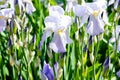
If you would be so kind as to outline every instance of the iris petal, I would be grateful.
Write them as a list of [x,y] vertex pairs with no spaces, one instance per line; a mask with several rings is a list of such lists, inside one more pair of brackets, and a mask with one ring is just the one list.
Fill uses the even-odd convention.
[[50,66],[50,65],[45,62],[44,63],[43,71],[42,72],[47,76],[48,80],[54,80],[54,74],[53,70]]
[[49,15],[55,16],[64,15],[64,11],[63,8],[62,8],[59,6],[51,6],[49,9]]
[[92,16],[90,16],[90,20],[86,29],[89,34],[93,36],[97,35],[103,32],[104,30],[104,24],[102,20],[98,18],[99,19],[97,19]]
[[61,34],[63,36],[61,37],[60,35],[56,33],[54,33],[54,35],[52,41],[49,46],[50,46],[51,49],[53,49],[53,51],[57,53],[61,53],[66,52],[66,48],[65,47],[66,45],[66,41],[63,37],[65,36],[63,34],[65,33]]
[[4,30],[5,30],[6,26],[6,20],[2,19],[0,19],[0,32]]

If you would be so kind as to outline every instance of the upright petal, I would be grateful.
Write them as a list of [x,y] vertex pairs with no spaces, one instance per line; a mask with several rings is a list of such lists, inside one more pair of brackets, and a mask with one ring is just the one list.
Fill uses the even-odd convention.
[[46,28],[52,31],[54,31],[56,28],[57,24],[59,21],[59,19],[53,16],[47,16],[44,21]]
[[3,16],[7,18],[12,18],[12,15],[14,15],[14,10],[11,8],[6,8],[8,9],[4,9],[0,10],[0,14],[1,12]]
[[60,29],[66,29],[72,24],[72,20],[71,17],[62,15],[61,17],[60,15],[59,19],[58,17],[59,21],[57,25],[57,29],[59,30]]
[[85,6],[77,5],[76,5],[73,10],[74,14],[77,16],[81,17],[85,15],[88,15],[88,12],[86,7]]
[[53,16],[57,16],[55,17],[62,15],[64,15],[64,9],[62,7],[58,6],[52,6],[50,7],[49,8],[49,15]]

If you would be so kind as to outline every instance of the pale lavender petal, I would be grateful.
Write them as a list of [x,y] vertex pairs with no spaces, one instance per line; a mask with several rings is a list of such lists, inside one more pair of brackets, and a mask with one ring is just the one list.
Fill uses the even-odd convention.
[[57,25],[57,29],[65,29],[69,27],[72,23],[72,21],[71,17],[67,16],[64,16],[64,15],[60,17],[59,20],[58,24]]
[[14,6],[15,8],[14,4],[14,0],[9,0],[8,3],[10,4],[10,8],[14,10]]
[[[54,34],[52,41],[49,46],[50,46],[51,49],[53,49],[53,51],[57,53],[61,53],[66,52],[66,40],[63,38],[64,36],[65,35],[61,36],[59,34],[55,33]],[[62,34],[64,34],[63,32]]]
[[69,12],[72,10],[73,6],[72,2],[67,2],[66,7],[66,11]]
[[89,20],[88,25],[86,29],[87,33],[88,33],[93,36],[100,34],[104,31],[104,24],[102,20],[98,18],[95,18],[92,14],[90,17],[90,22]]
[[57,27],[57,23],[60,22],[59,19],[53,16],[47,16],[44,21],[46,28],[52,31],[55,31]]
[[116,74],[119,78],[120,76],[120,69]]
[[45,31],[44,32],[42,38],[40,42],[40,49],[42,47],[44,42],[47,38],[51,36],[52,32],[48,30],[47,30]]
[[108,4],[108,6],[113,4],[115,0],[110,0]]
[[116,38],[115,40],[115,37],[111,37],[113,38],[110,38],[109,42],[115,42]]
[[0,14],[1,12],[3,16],[7,18],[12,18],[12,15],[14,15],[14,10],[11,8],[6,8],[8,9],[4,9],[0,10]]
[[50,7],[49,8],[49,15],[53,16],[57,16],[55,17],[62,15],[64,15],[64,9],[62,7],[58,6],[52,6]]
[[6,27],[6,20],[5,20],[1,18],[0,21],[0,32],[4,31]]
[[80,29],[84,24],[85,23],[86,23],[88,19],[89,15],[85,15],[81,17],[80,24]]
[[73,42],[71,38],[69,36],[69,31],[67,30],[66,30],[64,39],[65,37],[67,44],[69,44]]
[[119,2],[119,0],[116,0],[114,4],[114,9],[117,9]]
[[44,66],[42,72],[47,76],[48,80],[54,80],[54,74],[53,70],[50,66],[50,65],[45,62],[44,61]]
[[27,3],[26,7],[26,11],[28,14],[32,14],[32,12],[34,12],[36,10],[33,5],[32,2],[28,2],[30,3]]
[[4,5],[0,5],[0,9],[8,8],[6,7],[9,5],[5,4],[2,4]]
[[86,7],[85,6],[77,5],[76,5],[73,10],[74,14],[77,16],[81,17],[85,15],[87,15],[88,12]]

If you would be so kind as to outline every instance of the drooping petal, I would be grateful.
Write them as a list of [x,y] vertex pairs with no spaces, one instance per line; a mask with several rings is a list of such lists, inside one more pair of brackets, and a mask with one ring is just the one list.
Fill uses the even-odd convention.
[[65,35],[67,44],[71,44],[73,42],[71,38],[69,36],[69,32],[70,31],[66,30]]
[[2,18],[0,20],[0,32],[4,31],[6,27],[6,20]]
[[64,15],[64,11],[62,7],[58,6],[52,6],[50,7],[49,8],[49,15],[52,16],[57,16],[55,17],[62,15]]
[[86,29],[87,33],[88,33],[93,36],[100,34],[104,31],[104,24],[102,20],[98,18],[98,19],[94,17],[91,15],[90,17],[90,21],[89,21]]
[[50,47],[54,52],[58,53],[62,53],[66,52],[66,40],[64,39],[64,35],[63,34],[65,33],[61,33],[62,36],[58,35],[60,34],[54,33],[54,35],[52,41],[49,46],[50,46]]
[[44,42],[47,38],[51,36],[52,32],[48,30],[47,30],[45,31],[44,32],[42,38],[40,42],[40,49],[42,47]]
[[44,63],[44,64],[42,72],[47,76],[48,80],[54,80],[54,74],[53,70],[50,66],[50,65],[45,62]]
[[80,29],[84,24],[85,23],[86,23],[89,17],[89,15],[85,15],[81,17],[80,24]]

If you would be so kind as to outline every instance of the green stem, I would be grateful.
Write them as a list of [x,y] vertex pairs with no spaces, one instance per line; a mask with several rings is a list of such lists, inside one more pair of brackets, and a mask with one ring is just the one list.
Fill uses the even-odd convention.
[[95,65],[97,57],[97,55],[99,48],[100,41],[98,39],[98,35],[97,38],[97,46],[96,50],[94,54],[94,66],[93,64],[94,72],[94,80],[96,80],[96,72]]

